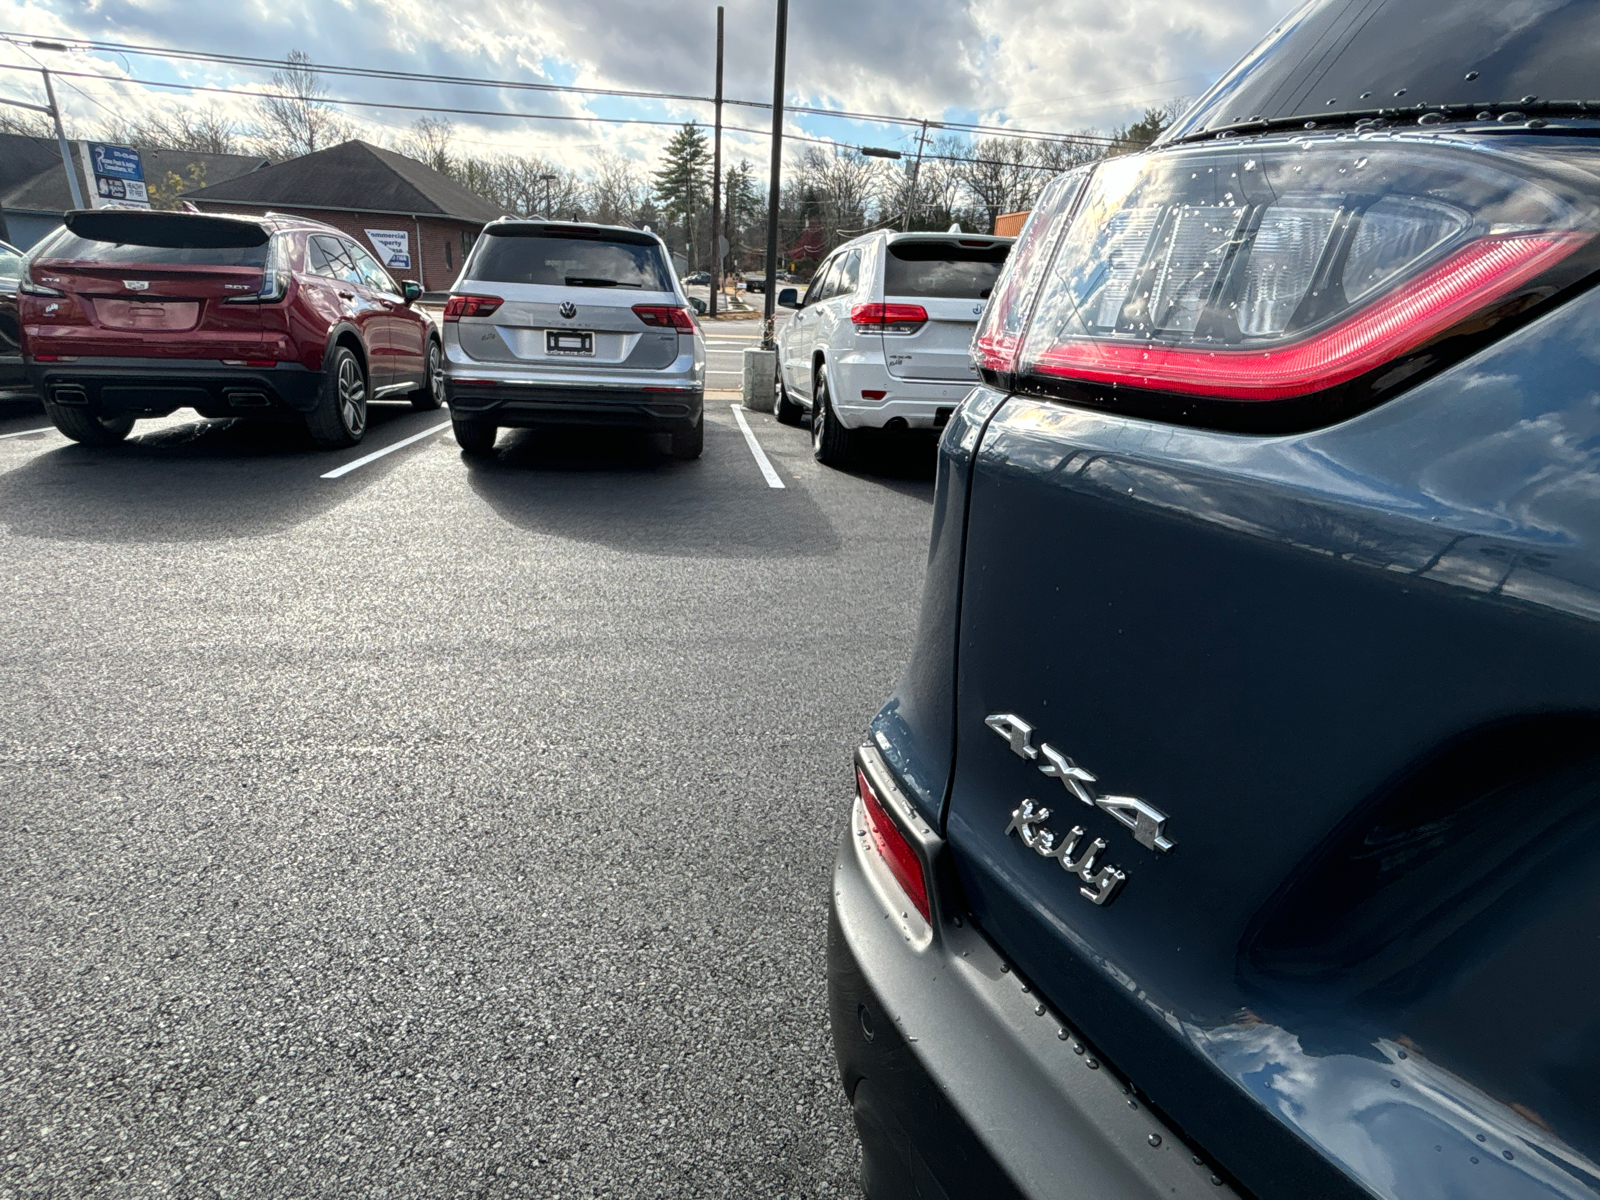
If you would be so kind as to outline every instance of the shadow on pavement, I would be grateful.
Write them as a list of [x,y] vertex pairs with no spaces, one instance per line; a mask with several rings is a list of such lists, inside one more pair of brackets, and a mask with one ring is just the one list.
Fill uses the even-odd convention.
[[640,433],[583,429],[504,432],[494,458],[468,459],[471,487],[509,523],[533,532],[605,545],[617,550],[652,555],[721,558],[817,557],[835,552],[841,544],[831,524],[809,496],[797,489],[767,490],[737,433],[708,424],[705,456],[691,463],[670,460],[655,437]]
[[[128,442],[102,449],[71,443],[36,455],[0,477],[0,520],[16,535],[62,540],[115,543],[200,541],[247,538],[279,532],[313,518],[350,498],[349,488],[333,488],[318,477],[323,472],[413,430],[391,426],[409,416],[418,430],[438,414],[417,414],[409,407],[374,405],[369,411],[369,427],[363,445],[334,453],[316,448],[300,422],[195,419],[142,432],[148,425],[138,424]],[[362,486],[382,476],[387,459],[360,473]]]
[[855,462],[850,468],[850,473],[861,479],[872,482],[906,496],[932,504],[934,495],[933,484],[936,476],[938,435],[919,432],[886,434],[870,430],[862,430]]

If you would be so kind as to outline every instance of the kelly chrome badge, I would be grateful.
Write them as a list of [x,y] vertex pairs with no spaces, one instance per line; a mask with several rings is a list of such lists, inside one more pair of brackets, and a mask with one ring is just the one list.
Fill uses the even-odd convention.
[[[1013,753],[1037,766],[1042,774],[1061,783],[1072,798],[1087,806],[1101,810],[1128,829],[1139,844],[1162,853],[1170,852],[1176,844],[1165,836],[1166,815],[1143,800],[1131,796],[1101,795],[1095,786],[1099,779],[1049,743],[1033,744],[1034,727],[1015,714],[991,714],[984,723],[1007,742]],[[1063,869],[1083,880],[1080,893],[1097,905],[1109,904],[1128,878],[1120,868],[1099,861],[1108,844],[1099,837],[1079,852],[1088,831],[1077,825],[1064,837],[1042,825],[1052,816],[1051,809],[1027,798],[1012,812],[1006,835],[1016,833],[1023,844],[1044,857],[1055,858]]]

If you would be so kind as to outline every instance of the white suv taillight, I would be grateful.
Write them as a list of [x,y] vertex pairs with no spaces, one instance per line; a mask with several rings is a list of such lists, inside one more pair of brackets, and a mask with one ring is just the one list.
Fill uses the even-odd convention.
[[1448,338],[1464,353],[1491,324],[1523,312],[1595,270],[1596,198],[1559,169],[1543,170],[1536,150],[1517,156],[1478,145],[1393,138],[1307,137],[1292,141],[1216,144],[1115,159],[1096,168],[1070,216],[1053,218],[1059,243],[1030,314],[1017,312],[1034,292],[1023,281],[978,334],[974,355],[982,368],[1072,390],[1072,396],[1137,411],[1141,394],[1246,405],[1328,398],[1349,412],[1450,358]]
[[851,320],[858,333],[875,332],[902,335],[915,332],[928,322],[927,310],[920,305],[895,303],[870,303],[852,306]]

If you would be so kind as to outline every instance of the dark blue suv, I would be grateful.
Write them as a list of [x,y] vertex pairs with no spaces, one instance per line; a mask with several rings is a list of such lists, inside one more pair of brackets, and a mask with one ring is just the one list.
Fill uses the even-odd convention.
[[862,1140],[868,1196],[1383,1198],[1477,1200],[1600,1195],[1600,290],[1600,1],[1314,0],[1278,27],[1147,153],[1103,161],[1052,182],[1018,243],[973,343],[984,381],[953,416],[941,444],[932,548],[914,660],[857,755],[857,797],[833,878],[829,982],[834,1042]]

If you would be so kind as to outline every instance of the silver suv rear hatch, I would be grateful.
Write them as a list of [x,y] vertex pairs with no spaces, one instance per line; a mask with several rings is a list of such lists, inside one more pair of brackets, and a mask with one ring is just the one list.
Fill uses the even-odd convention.
[[1011,248],[1011,239],[987,237],[930,238],[916,235],[892,239],[887,245],[884,266],[884,304],[921,307],[927,320],[884,333],[885,360],[890,374],[901,379],[945,382],[977,380],[977,374],[969,358],[974,330]]
[[458,330],[461,352],[475,361],[528,368],[548,367],[565,375],[588,372],[600,375],[669,368],[680,356],[680,336],[693,337],[656,311],[684,307],[658,239],[647,233],[612,228],[533,222],[490,226],[483,232],[454,292],[492,295],[502,301],[490,314],[462,319]]

